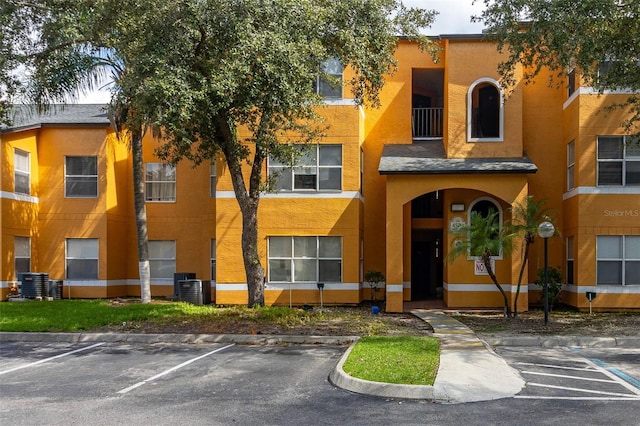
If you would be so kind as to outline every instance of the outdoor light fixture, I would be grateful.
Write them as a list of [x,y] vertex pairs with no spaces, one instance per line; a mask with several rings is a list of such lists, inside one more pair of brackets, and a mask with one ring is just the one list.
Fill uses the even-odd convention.
[[543,290],[544,308],[544,321],[545,327],[548,323],[549,312],[548,291],[548,239],[553,236],[555,232],[555,228],[553,224],[549,221],[545,221],[540,223],[537,229],[540,237],[544,239],[544,286]]
[[465,204],[463,203],[452,203],[451,206],[451,211],[454,212],[463,212],[465,209]]

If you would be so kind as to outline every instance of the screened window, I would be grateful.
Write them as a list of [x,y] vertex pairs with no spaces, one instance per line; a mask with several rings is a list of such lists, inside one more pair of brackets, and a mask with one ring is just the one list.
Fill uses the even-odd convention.
[[149,256],[150,272],[151,278],[173,278],[176,271],[176,242],[172,240],[157,240],[148,242]]
[[163,202],[172,202],[176,200],[176,172],[175,167],[167,164],[159,163],[146,163],[145,181],[146,195],[146,201]]
[[573,69],[568,73],[567,84],[567,96],[570,97],[576,90],[576,73],[575,69]]
[[339,60],[333,58],[326,61],[321,64],[321,72],[318,76],[314,85],[317,94],[325,98],[342,98],[342,87],[343,67]]
[[574,237],[571,236],[566,239],[566,284],[574,284]]
[[597,166],[598,186],[631,186],[640,185],[640,145],[637,140],[629,137],[621,136],[599,136],[598,141],[597,154],[598,152]]
[[472,87],[470,91],[468,103],[469,107],[468,111],[469,117],[469,139],[500,139],[502,136],[502,97],[499,88],[491,82],[486,81],[482,81]]
[[342,282],[342,242],[341,237],[287,237],[270,237],[268,242],[269,256],[269,282],[307,282],[311,283],[324,282]]
[[25,237],[15,236],[14,239],[14,253],[15,271],[16,275],[22,272],[31,272],[31,241],[29,237]]
[[575,188],[575,142],[571,141],[567,146],[567,189],[569,190]]
[[98,181],[97,160],[97,156],[67,156],[65,159],[65,197],[74,198],[93,198],[98,196]]
[[310,146],[299,146],[300,154],[294,167],[290,167],[279,161],[269,158],[269,174],[275,177],[275,189],[282,191],[339,191],[342,187],[342,145],[314,145]]
[[597,285],[636,285],[640,284],[640,236],[597,236]]
[[81,239],[71,238],[66,240],[66,277],[71,280],[78,279],[98,279],[98,255],[99,251],[98,244],[98,239],[83,238]]
[[216,162],[215,158],[211,160],[210,171],[210,196],[215,199],[216,193],[216,183],[217,177]]
[[14,154],[14,192],[30,195],[30,153],[21,150],[15,149]]
[[215,282],[216,280],[216,240],[211,239],[211,281]]

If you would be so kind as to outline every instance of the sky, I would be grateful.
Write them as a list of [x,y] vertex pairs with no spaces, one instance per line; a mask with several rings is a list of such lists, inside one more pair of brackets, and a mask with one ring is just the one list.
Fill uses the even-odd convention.
[[[484,7],[484,2],[481,0],[466,0],[402,0],[406,7],[412,7],[432,9],[439,12],[433,25],[424,32],[428,35],[455,34],[470,34],[481,33],[483,26],[478,23],[471,23],[471,16],[480,14]],[[109,100],[109,93],[105,91],[97,91],[81,97],[79,103],[107,103]]]

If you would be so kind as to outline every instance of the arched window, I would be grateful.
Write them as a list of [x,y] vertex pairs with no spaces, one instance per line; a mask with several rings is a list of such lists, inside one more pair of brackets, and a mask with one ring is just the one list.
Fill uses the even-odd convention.
[[[469,218],[471,218],[471,213],[475,212],[486,219],[491,213],[497,213],[497,215],[494,219],[498,221],[498,229],[502,229],[503,217],[503,212],[499,204],[492,199],[487,197],[483,197],[476,200],[470,204],[469,211]],[[503,256],[501,252],[496,252],[491,255],[499,259]]]
[[470,87],[468,94],[468,121],[467,125],[468,137],[470,141],[503,141],[503,100],[502,91],[498,83],[494,80],[486,78],[475,81]]

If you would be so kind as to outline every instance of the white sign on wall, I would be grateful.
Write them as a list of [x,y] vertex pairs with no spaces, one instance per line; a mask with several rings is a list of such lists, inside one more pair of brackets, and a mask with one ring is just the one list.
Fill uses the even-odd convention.
[[[481,258],[477,257],[476,257],[474,261],[474,274],[477,275],[488,275],[488,272]],[[491,267],[495,274],[495,262],[493,258],[491,260]]]

